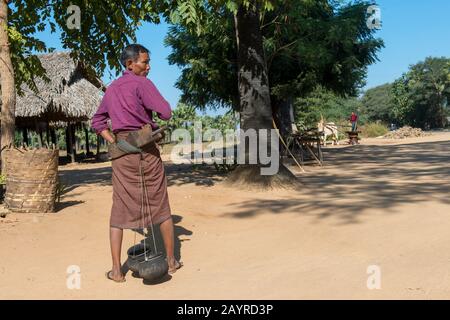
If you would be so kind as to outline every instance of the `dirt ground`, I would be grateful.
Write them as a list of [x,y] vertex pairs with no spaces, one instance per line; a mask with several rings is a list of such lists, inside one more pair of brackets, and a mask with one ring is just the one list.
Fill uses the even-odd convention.
[[[127,273],[125,283],[118,284],[106,279],[103,273],[110,269],[109,231],[108,227],[112,193],[110,163],[69,165],[60,167],[60,177],[69,187],[55,214],[10,214],[0,220],[0,299],[324,299],[450,299],[450,132],[444,132],[427,137],[402,140],[366,139],[358,146],[343,145],[325,148],[325,167],[307,166],[306,173],[297,173],[303,187],[293,191],[255,192],[228,188],[220,184],[224,177],[211,168],[202,168],[192,171],[190,166],[166,163],[170,200],[176,226],[176,250],[185,266],[176,273],[158,284],[147,284]],[[67,283],[69,278],[68,267],[75,265],[80,269],[80,289],[69,289]],[[369,289],[367,283],[374,279],[371,265],[379,270],[380,289]],[[126,258],[126,249],[134,243],[134,233],[126,230],[124,237],[123,262]]]

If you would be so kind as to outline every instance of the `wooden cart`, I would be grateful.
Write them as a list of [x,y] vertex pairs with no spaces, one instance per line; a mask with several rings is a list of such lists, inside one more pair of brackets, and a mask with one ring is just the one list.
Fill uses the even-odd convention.
[[360,141],[359,134],[362,132],[360,131],[348,131],[346,132],[349,140],[348,139],[348,143],[352,145],[359,144],[359,139]]
[[318,163],[321,167],[323,164],[323,154],[321,144],[321,136],[319,132],[312,130],[309,131],[296,133],[291,134],[287,139],[286,144],[289,150],[291,155],[295,157],[297,161],[299,161],[302,166],[306,162],[311,161]]

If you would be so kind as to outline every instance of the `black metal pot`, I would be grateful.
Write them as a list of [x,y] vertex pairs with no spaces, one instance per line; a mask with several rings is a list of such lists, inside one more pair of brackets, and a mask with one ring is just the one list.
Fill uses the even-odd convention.
[[147,254],[147,258],[148,257],[152,255],[150,248],[150,243],[146,243],[146,245],[144,248],[144,243],[140,243],[136,245],[129,248],[127,252],[128,257],[127,262],[128,269],[132,271],[133,272],[139,272],[139,263],[145,261],[145,257]]
[[144,259],[144,261],[138,263],[139,276],[144,279],[152,282],[160,279],[168,274],[168,264],[165,258],[165,256],[161,253],[148,257],[147,255],[147,260]]

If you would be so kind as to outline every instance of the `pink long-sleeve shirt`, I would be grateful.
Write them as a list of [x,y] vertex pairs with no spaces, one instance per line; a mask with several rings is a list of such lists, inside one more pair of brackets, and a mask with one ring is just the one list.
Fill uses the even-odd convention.
[[152,111],[157,113],[158,117],[163,120],[169,120],[171,117],[171,108],[168,102],[162,96],[152,81],[143,76],[136,76],[133,72],[126,70],[121,77],[111,83],[107,89],[98,109],[92,119],[92,127],[98,134],[102,131],[108,128],[107,120],[111,120],[113,133],[124,131],[138,130],[144,125],[150,123],[154,129],[158,127],[152,118]]

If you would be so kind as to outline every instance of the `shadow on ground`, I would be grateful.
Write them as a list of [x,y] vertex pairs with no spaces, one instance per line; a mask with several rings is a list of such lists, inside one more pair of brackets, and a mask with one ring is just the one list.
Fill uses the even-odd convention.
[[[356,223],[366,209],[377,209],[387,213],[393,212],[394,208],[401,204],[411,204],[434,200],[444,204],[450,205],[450,141],[411,144],[375,146],[371,145],[360,145],[342,148],[324,149],[325,167],[309,167],[308,173],[297,175],[304,187],[296,193],[292,193],[284,199],[257,199],[232,204],[234,211],[228,215],[240,218],[245,218],[264,213],[281,214],[287,212],[296,212],[303,215],[313,215],[319,219],[338,217],[345,223]],[[224,178],[225,174],[217,172],[212,165],[172,164],[168,162],[165,166],[169,186],[178,186],[186,184],[193,184],[201,186],[213,186]],[[111,167],[102,168],[69,170],[60,172],[60,177],[68,186],[65,192],[69,192],[82,185],[97,184],[111,186]],[[68,206],[63,202],[60,206]]]
[[172,164],[170,163],[165,165],[165,168],[168,181],[168,186],[178,186],[186,184],[194,184],[198,186],[212,186],[217,183],[223,180],[226,175],[225,173],[219,173],[213,165],[209,165],[201,164],[197,165],[187,164]]
[[280,214],[288,212],[295,212],[302,215],[312,215],[319,220],[331,217],[337,217],[344,223],[358,223],[359,219],[366,209],[377,209],[385,213],[393,213],[396,206],[403,204],[418,204],[425,201],[434,200],[446,205],[450,205],[450,141],[439,142],[380,146],[361,145],[344,148],[328,149],[324,151],[326,163],[324,168],[317,167],[305,174],[297,175],[304,187],[295,194],[290,195],[284,199],[257,199],[233,204],[234,212],[226,215],[240,218],[246,218],[265,213]]
[[104,167],[100,168],[90,168],[59,171],[59,178],[61,182],[67,186],[64,190],[64,193],[67,193],[75,189],[80,186],[91,185],[95,184],[103,186],[111,186],[111,177],[112,171],[111,167]]
[[[112,174],[112,169],[109,165],[108,167],[97,168],[75,169],[63,170],[59,172],[59,179],[61,186],[61,202],[57,204],[56,209],[58,211],[68,207],[82,203],[82,201],[67,201],[65,198],[66,195],[81,186],[95,185],[100,186],[112,186],[111,178]],[[217,172],[213,165],[199,165],[166,163],[165,168],[168,184],[168,186],[179,186],[187,184],[194,184],[198,186],[212,186],[224,178],[225,174]],[[72,193],[69,197],[73,197]]]
[[[168,186],[178,186],[186,184],[194,184],[200,186],[212,186],[216,183],[221,181],[227,174],[217,172],[213,165],[198,165],[165,163],[165,170],[168,182]],[[70,192],[80,186],[90,185],[111,186],[111,179],[112,171],[111,167],[80,169],[59,171],[59,175],[60,181],[66,185],[64,193]]]

